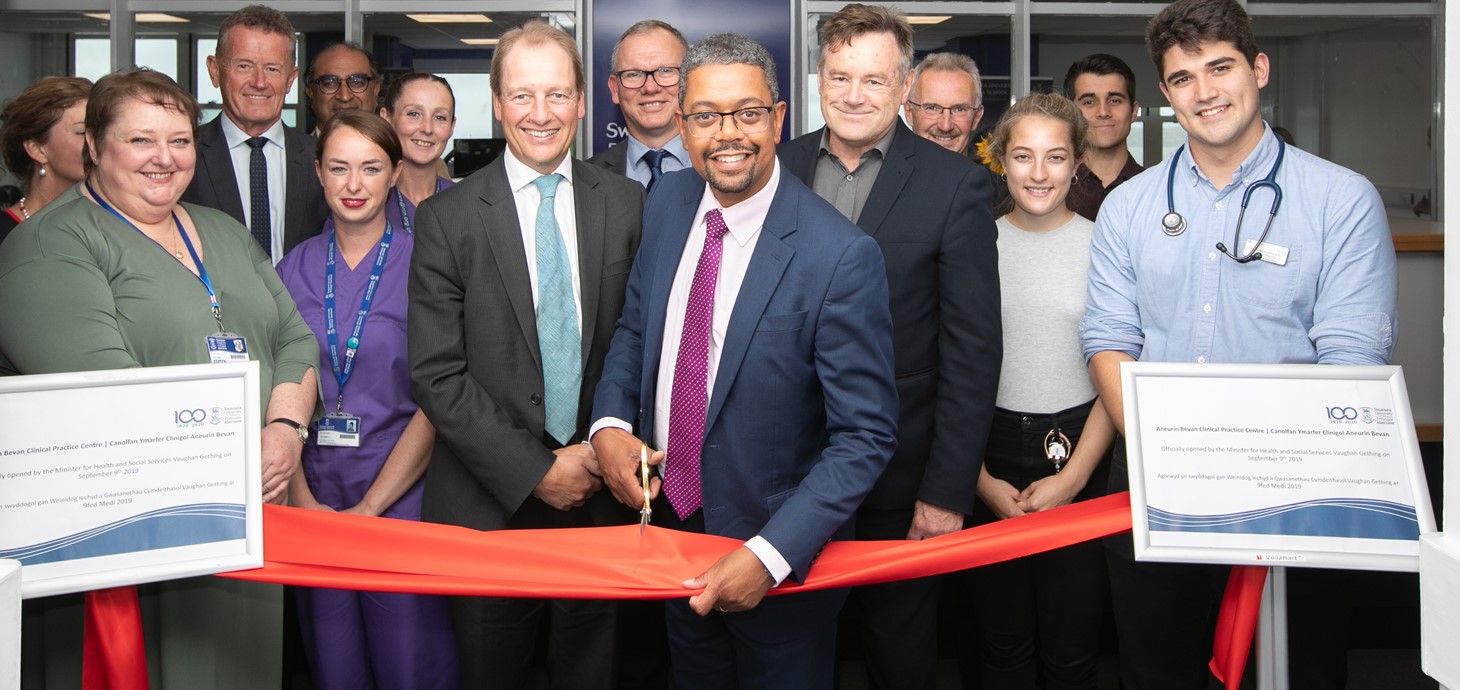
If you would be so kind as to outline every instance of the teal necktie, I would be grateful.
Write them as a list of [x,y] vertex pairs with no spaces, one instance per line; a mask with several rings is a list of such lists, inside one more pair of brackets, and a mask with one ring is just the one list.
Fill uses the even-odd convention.
[[538,281],[538,336],[542,360],[545,395],[545,431],[562,444],[568,443],[577,427],[578,405],[581,382],[581,342],[573,292],[572,275],[567,254],[554,211],[557,186],[563,177],[557,174],[540,176],[533,182],[541,194],[535,222],[535,244]]

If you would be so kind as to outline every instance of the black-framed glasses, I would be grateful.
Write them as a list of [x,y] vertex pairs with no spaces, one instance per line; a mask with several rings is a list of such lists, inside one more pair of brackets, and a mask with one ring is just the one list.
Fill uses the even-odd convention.
[[932,117],[941,117],[944,112],[950,113],[954,119],[969,119],[973,114],[982,109],[982,106],[971,106],[965,105],[945,106],[933,103],[918,103],[908,99],[907,104],[920,111]]
[[669,87],[677,85],[680,81],[680,67],[661,67],[650,71],[630,69],[617,71],[613,73],[623,87],[634,89],[643,87],[650,75],[659,87]]
[[696,112],[682,116],[689,126],[690,133],[697,138],[711,138],[722,129],[724,118],[731,117],[740,132],[746,134],[758,133],[766,130],[770,124],[774,106],[759,106],[744,108],[729,112]]
[[312,84],[323,93],[327,95],[335,94],[343,83],[354,93],[363,93],[374,79],[373,75],[365,74],[353,74],[343,79],[334,75],[327,75],[314,78]]

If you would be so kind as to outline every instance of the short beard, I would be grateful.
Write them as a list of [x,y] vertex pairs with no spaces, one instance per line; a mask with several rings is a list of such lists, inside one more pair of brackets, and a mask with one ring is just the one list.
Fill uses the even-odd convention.
[[712,151],[704,153],[706,182],[716,191],[728,194],[736,194],[746,191],[754,182],[757,176],[758,168],[754,165],[745,170],[741,179],[734,180],[723,178],[714,172],[710,163],[712,155],[728,151],[741,151],[752,157],[758,154],[760,147],[755,145],[747,146],[735,144],[729,144]]

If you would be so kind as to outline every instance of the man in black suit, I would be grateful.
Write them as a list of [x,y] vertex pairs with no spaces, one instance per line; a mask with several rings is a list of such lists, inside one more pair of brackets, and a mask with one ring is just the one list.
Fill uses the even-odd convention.
[[663,174],[691,166],[679,131],[677,95],[680,78],[680,67],[687,45],[683,35],[671,25],[657,20],[645,20],[633,24],[621,35],[611,54],[608,85],[613,102],[619,105],[625,121],[626,138],[588,160],[649,187]]
[[[784,165],[876,240],[886,259],[900,407],[897,453],[856,516],[858,539],[923,539],[959,530],[972,509],[995,399],[1002,354],[1002,342],[995,227],[988,206],[990,188],[985,170],[913,133],[896,116],[912,82],[912,31],[900,11],[851,3],[821,24],[818,66],[822,111],[828,127],[795,139],[780,150]],[[874,686],[884,688],[931,688],[936,649],[937,579],[924,579],[858,588],[852,597],[861,613],[868,666]]]
[[283,124],[281,117],[285,97],[297,76],[294,28],[282,12],[256,4],[234,12],[220,25],[215,55],[206,59],[210,80],[222,93],[223,113],[197,129],[198,156],[194,176],[181,200],[219,209],[243,223],[276,262],[303,239],[318,234],[329,212],[314,167],[314,142],[309,136]]
[[[424,486],[423,520],[483,530],[592,526],[630,521],[636,515],[605,494],[591,447],[583,443],[594,391],[624,298],[624,290],[640,236],[643,190],[639,185],[568,156],[583,109],[583,71],[575,43],[566,34],[538,20],[502,35],[491,70],[494,111],[509,143],[503,156],[456,185],[429,198],[419,207],[409,293],[408,339],[413,387],[417,400],[438,431]],[[520,688],[527,682],[540,619],[550,617],[548,672],[554,688],[607,688],[613,686],[614,602],[454,597],[449,601],[460,655],[462,687]]]

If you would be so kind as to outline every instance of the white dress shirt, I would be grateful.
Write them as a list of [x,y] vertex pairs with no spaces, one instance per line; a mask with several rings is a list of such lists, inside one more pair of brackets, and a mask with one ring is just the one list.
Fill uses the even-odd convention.
[[[767,185],[753,196],[728,208],[721,207],[708,184],[697,210],[671,287],[665,315],[664,335],[656,383],[654,421],[651,442],[654,448],[667,448],[673,379],[690,291],[698,262],[703,251],[707,231],[705,217],[711,209],[720,209],[729,232],[722,239],[722,252],[715,290],[708,358],[707,395],[713,391],[721,354],[734,306],[780,180],[782,166],[777,162]],[[745,544],[760,560],[776,583],[780,584],[791,572],[791,567],[777,549],[762,537],[756,535]],[[593,425],[590,435],[610,425],[632,432],[631,424],[614,418],[603,418]]]
[[[539,294],[536,252],[536,217],[541,198],[540,193],[534,181],[543,175],[519,160],[509,148],[503,152],[505,170],[513,196],[520,227],[535,309],[539,304]],[[573,190],[572,159],[566,156],[553,172],[562,176],[555,193],[554,212],[570,266],[575,310],[578,319],[580,336],[582,332],[581,277],[576,230],[576,216]]]
[[[275,264],[284,256],[284,232],[286,187],[286,153],[284,147],[284,128],[282,120],[277,120],[262,135],[268,142],[263,148],[266,165],[270,215],[271,255]],[[221,119],[221,126],[232,162],[243,210],[245,227],[251,227],[252,204],[251,175],[251,149],[246,142],[252,137],[243,131],[225,114]]]

